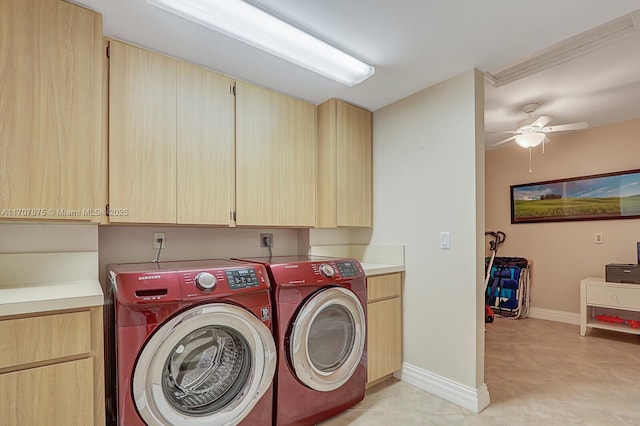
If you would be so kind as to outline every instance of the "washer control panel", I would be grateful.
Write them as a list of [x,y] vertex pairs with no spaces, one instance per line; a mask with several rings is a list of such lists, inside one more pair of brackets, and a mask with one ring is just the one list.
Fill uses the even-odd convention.
[[341,276],[345,278],[356,276],[360,273],[359,272],[355,262],[351,261],[335,261],[336,265]]
[[249,264],[236,261],[220,259],[203,259],[199,260],[111,264],[107,266],[107,274],[110,280],[114,295],[120,305],[132,306],[185,301],[214,300],[211,298],[224,298],[232,295],[268,291],[271,286],[265,266],[260,264]]
[[262,266],[219,268],[204,270],[182,272],[183,284],[182,288],[183,296],[192,300],[195,298],[210,298],[214,294],[218,295],[229,294],[229,292],[253,291],[260,288],[268,288],[269,284],[266,272]]
[[242,269],[233,269],[225,271],[226,276],[230,289],[239,289],[258,286],[259,285],[259,281],[254,268],[246,268]]

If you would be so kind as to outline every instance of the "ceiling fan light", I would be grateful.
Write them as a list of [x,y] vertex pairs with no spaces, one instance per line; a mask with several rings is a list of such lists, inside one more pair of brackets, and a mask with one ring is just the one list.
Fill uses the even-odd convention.
[[516,143],[521,146],[525,148],[531,148],[536,146],[540,144],[546,137],[545,133],[537,132],[529,132],[531,133],[526,133],[518,135],[515,138]]
[[146,0],[150,4],[241,41],[324,76],[347,86],[354,86],[375,74],[375,68],[313,36],[244,1],[238,0]]

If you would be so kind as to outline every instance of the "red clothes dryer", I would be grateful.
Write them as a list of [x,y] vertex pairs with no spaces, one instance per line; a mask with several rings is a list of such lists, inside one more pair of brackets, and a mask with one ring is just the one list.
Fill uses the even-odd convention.
[[263,266],[225,260],[201,260],[193,261],[107,265],[107,275],[111,282],[112,309],[110,317],[112,331],[107,339],[107,370],[108,418],[122,426],[143,425],[270,425],[273,417],[273,380],[276,367],[276,348],[272,330],[270,285],[267,272]]
[[366,378],[366,289],[365,276],[359,261],[352,259],[332,258],[312,256],[287,256],[283,257],[248,258],[243,260],[263,264],[267,267],[272,287],[276,326],[276,337],[278,352],[278,367],[276,377],[276,396],[274,425],[312,425],[337,414],[356,404],[364,398]]

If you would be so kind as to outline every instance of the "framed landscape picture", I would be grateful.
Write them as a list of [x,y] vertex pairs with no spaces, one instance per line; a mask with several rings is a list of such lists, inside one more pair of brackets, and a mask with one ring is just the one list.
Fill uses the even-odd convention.
[[516,185],[511,185],[511,223],[526,223],[584,220],[619,219],[640,218],[640,169],[611,173]]

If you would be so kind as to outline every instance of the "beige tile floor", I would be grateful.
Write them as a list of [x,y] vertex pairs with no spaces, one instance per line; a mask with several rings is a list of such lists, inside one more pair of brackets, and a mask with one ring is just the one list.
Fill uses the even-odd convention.
[[580,337],[578,326],[529,318],[517,320],[497,318],[493,324],[487,324],[486,339],[485,378],[491,397],[491,405],[477,414],[402,382],[392,379],[369,389],[364,400],[353,408],[321,424],[325,426],[361,425],[365,426],[428,425],[559,425],[640,425],[640,336],[597,330],[589,331],[587,337]]

